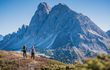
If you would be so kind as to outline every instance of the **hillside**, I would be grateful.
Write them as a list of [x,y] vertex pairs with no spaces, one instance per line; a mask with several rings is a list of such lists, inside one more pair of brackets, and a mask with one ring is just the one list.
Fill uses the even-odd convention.
[[21,54],[16,52],[8,51],[9,52],[5,51],[0,51],[0,70],[110,70],[110,56],[108,55],[99,55],[95,58],[90,58],[83,60],[83,64],[79,63],[80,62],[76,62],[73,64],[66,64],[53,60],[42,57],[36,56],[36,59],[34,60],[30,59],[30,58],[29,54],[27,59],[23,59]]
[[25,60],[22,56],[22,54],[16,52],[8,51],[9,52],[5,51],[0,51],[0,67],[1,69],[0,70],[33,70],[33,69],[37,70],[45,67],[46,66],[47,67],[53,65],[65,65],[63,63],[53,60],[38,56],[36,56],[35,60],[32,60],[28,54],[28,56]]

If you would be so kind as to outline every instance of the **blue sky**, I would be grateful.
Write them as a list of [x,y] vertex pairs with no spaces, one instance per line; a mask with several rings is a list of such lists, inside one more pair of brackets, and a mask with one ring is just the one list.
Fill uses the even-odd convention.
[[29,24],[31,19],[34,14],[34,13],[37,9],[38,4],[41,2],[46,2],[51,6],[49,7],[53,7],[53,6],[58,4],[59,3],[63,3],[67,5],[73,10],[79,13],[82,13],[87,16],[96,24],[103,30],[106,31],[110,29],[110,0],[0,0],[0,34],[5,35],[9,33],[16,32],[18,28],[22,26],[24,24],[28,25]]

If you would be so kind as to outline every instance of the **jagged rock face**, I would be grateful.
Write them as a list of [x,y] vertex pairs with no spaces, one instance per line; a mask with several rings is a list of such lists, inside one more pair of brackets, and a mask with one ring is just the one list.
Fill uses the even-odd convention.
[[44,2],[42,3],[40,3],[37,10],[32,18],[32,19],[29,26],[27,33],[27,34],[31,34],[29,33],[34,34],[36,35],[44,23],[48,15],[50,10],[48,5]]
[[61,3],[55,6],[51,9],[50,8],[45,2],[41,3],[40,3],[37,10],[32,18],[32,19],[28,27],[24,28],[23,26],[17,33],[5,36],[4,40],[1,42],[0,43],[2,46],[0,49],[11,50],[19,50],[22,45],[26,44],[29,48],[33,45],[40,51],[38,52],[44,52],[44,53],[49,55],[53,58],[59,60],[63,62],[70,63],[74,62],[74,60],[86,57],[94,56],[94,53],[109,53],[110,44],[110,40],[107,34],[91,21],[88,17],[81,14],[73,11],[67,6]]
[[109,37],[110,37],[110,30],[106,32]]
[[[0,49],[7,50],[16,50],[21,48],[21,47],[19,43],[18,45],[19,41],[21,41],[23,39],[24,35],[27,30],[28,27],[24,25],[20,28],[19,29],[16,34],[14,31],[12,34],[10,34],[6,35],[2,41],[0,43],[0,47],[1,45]],[[18,47],[19,45],[20,47]]]

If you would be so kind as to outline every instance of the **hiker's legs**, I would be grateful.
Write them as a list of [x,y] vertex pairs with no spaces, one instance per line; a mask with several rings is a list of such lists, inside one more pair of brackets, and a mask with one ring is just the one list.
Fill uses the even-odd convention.
[[31,53],[31,59],[33,59],[33,53]]
[[31,54],[31,60],[33,58]]
[[35,53],[33,56],[33,59],[35,59]]
[[26,52],[23,52],[23,57],[26,58],[27,58],[27,56]]
[[27,58],[27,53],[25,53],[25,57]]
[[23,59],[25,57],[25,53],[23,51]]
[[35,54],[33,52],[31,55],[31,59],[35,59]]

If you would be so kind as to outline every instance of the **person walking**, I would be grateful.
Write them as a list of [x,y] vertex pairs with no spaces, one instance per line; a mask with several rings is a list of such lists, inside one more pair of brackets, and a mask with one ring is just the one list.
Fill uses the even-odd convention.
[[31,53],[31,59],[35,59],[35,54],[36,50],[35,52],[35,48],[36,47],[32,46]]
[[27,49],[25,44],[22,49],[23,54],[23,58],[27,58]]

